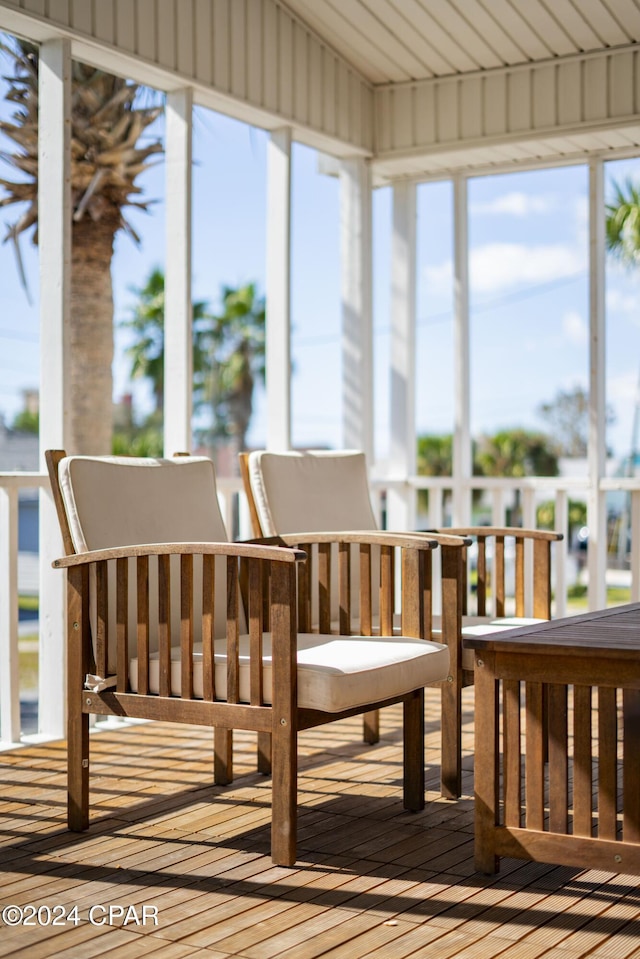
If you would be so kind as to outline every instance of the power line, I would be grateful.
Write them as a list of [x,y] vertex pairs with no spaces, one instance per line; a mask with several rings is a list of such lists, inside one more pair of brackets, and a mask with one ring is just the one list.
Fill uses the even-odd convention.
[[[571,284],[588,274],[586,270],[582,270],[565,277],[544,283],[534,285],[521,290],[506,293],[473,307],[472,313],[482,313],[510,303],[523,301]],[[296,346],[313,346],[337,342],[341,334],[339,333],[314,335],[295,339]],[[416,326],[420,327],[448,321],[452,315],[452,310],[447,310],[436,314],[432,314],[416,321]],[[373,331],[376,336],[390,332],[390,327],[387,325],[375,327]]]

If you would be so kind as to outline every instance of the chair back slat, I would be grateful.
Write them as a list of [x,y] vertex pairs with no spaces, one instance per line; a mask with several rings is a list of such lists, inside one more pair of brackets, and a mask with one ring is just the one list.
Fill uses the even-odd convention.
[[170,696],[171,656],[171,573],[170,555],[162,555],[157,558],[158,574],[158,647],[159,669],[159,695],[166,697]]
[[216,698],[214,660],[214,627],[215,615],[214,611],[215,597],[215,578],[216,572],[215,559],[212,555],[203,556],[202,583],[202,603],[201,622],[203,683],[203,698],[208,701],[212,701]]
[[[116,651],[117,673],[117,692],[127,692],[129,688],[129,565],[128,559],[117,559],[116,564]],[[100,675],[104,676],[107,672],[101,672]]]
[[402,550],[402,595],[401,618],[401,631],[403,635],[424,639],[424,567],[420,550]]
[[312,549],[310,544],[301,544],[300,548],[306,553],[307,557],[306,561],[298,565],[298,630],[303,633],[311,633],[312,625],[311,602],[311,591],[313,579],[314,558]]
[[362,635],[371,636],[373,623],[372,604],[372,552],[370,544],[361,544],[359,553],[360,567],[360,606],[359,610],[360,620],[359,630]]
[[382,635],[393,635],[394,596],[395,591],[394,570],[394,556],[393,547],[383,545],[380,549],[380,630]]
[[240,702],[239,681],[239,573],[238,562],[235,557],[231,556],[227,558],[227,617],[226,640],[227,670],[227,702],[236,703]]
[[149,691],[149,635],[150,631],[149,622],[149,557],[137,557],[136,566],[137,590],[137,658],[138,664],[137,687],[139,693],[147,695]]
[[535,540],[533,550],[533,616],[542,619],[551,619],[551,542],[543,540]]
[[433,584],[432,580],[433,572],[433,559],[431,551],[427,551],[422,557],[423,569],[422,581],[423,607],[423,615],[424,627],[423,638],[428,639],[432,639],[433,619]]
[[97,590],[96,613],[95,657],[97,674],[103,677],[107,675],[107,659],[109,644],[109,569],[107,561],[103,561],[96,565],[95,577]]
[[250,705],[262,705],[264,701],[263,686],[263,670],[262,666],[263,652],[263,603],[262,596],[264,564],[258,560],[248,560],[248,612],[250,655]]
[[318,606],[319,628],[320,633],[331,633],[331,612],[332,608],[331,595],[332,582],[331,577],[331,543],[321,543],[318,547]]
[[338,585],[339,607],[339,630],[341,635],[349,635],[353,632],[351,624],[351,544],[339,543],[338,562]]
[[186,699],[192,699],[194,691],[193,682],[193,603],[194,595],[193,572],[193,556],[184,554],[180,559],[180,588],[181,600],[180,633],[181,685],[181,698]]

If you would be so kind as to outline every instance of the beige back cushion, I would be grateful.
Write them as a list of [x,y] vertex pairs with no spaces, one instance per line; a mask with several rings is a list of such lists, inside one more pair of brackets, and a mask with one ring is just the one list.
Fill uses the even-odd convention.
[[[170,460],[123,457],[100,457],[73,456],[62,459],[59,465],[59,479],[74,548],[78,552],[132,545],[169,543],[229,542],[219,507],[213,463],[206,458],[182,457]],[[216,565],[215,636],[224,636],[226,627],[226,570],[224,560],[218,560]],[[171,557],[172,586],[172,643],[179,643],[179,557]],[[199,641],[201,634],[199,614],[202,608],[202,563],[197,556],[194,563],[194,640]],[[115,570],[110,568],[109,669],[115,669]],[[129,572],[130,614],[130,651],[136,653],[135,563],[132,559]],[[150,561],[150,592],[151,648],[155,649],[154,636],[157,621],[157,575],[155,564]],[[95,609],[91,617],[95,623]]]
[[268,536],[306,531],[318,532],[377,529],[377,523],[371,506],[365,454],[357,451],[332,452],[325,451],[277,453],[258,451],[249,455],[249,472],[251,487],[264,534]]

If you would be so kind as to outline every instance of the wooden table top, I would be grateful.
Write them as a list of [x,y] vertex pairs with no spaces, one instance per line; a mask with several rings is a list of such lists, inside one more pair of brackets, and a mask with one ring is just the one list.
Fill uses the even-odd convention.
[[616,658],[627,659],[637,659],[640,652],[640,602],[622,606],[589,612],[571,617],[464,639],[464,645],[475,650],[502,652],[539,653],[544,650],[566,655],[580,655],[584,657],[596,657],[604,651],[616,654]]

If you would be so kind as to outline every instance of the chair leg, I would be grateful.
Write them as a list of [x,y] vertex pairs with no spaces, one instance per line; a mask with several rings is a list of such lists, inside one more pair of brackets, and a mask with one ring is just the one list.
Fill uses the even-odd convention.
[[363,741],[368,744],[373,745],[379,742],[380,737],[379,724],[379,710],[374,710],[368,712],[363,715]]
[[89,715],[81,712],[81,701],[79,696],[70,696],[68,706],[67,776],[68,786],[68,806],[67,810],[68,828],[75,832],[86,830],[89,824]]
[[404,762],[403,795],[404,807],[413,811],[419,811],[425,808],[425,776],[424,743],[425,724],[424,719],[425,706],[424,699],[424,689],[414,691],[403,700],[403,744]]
[[272,770],[271,752],[272,748],[272,738],[270,733],[258,732],[257,737],[257,768],[260,773],[266,775],[270,775]]
[[217,785],[229,785],[233,780],[233,730],[215,726],[214,733],[214,783]]
[[443,683],[442,692],[442,708],[441,719],[442,735],[441,758],[441,793],[444,798],[455,799],[461,795],[461,724],[462,718],[461,687],[456,681]]
[[83,687],[87,670],[89,639],[88,594],[88,572],[86,567],[69,571],[67,578],[67,786],[67,819],[69,829],[76,832],[87,830],[89,823],[89,715],[83,712]]
[[271,844],[272,861],[274,865],[293,866],[296,859],[297,827],[297,731],[289,724],[284,726],[277,727],[272,737],[273,754],[272,813]]

